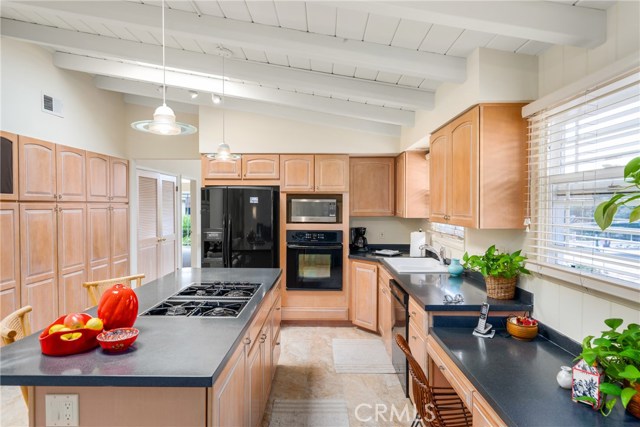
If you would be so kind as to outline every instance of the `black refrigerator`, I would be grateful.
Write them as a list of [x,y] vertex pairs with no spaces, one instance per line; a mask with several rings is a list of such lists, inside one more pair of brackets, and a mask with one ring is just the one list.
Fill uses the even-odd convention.
[[202,251],[201,267],[230,268],[274,268],[279,266],[278,245],[278,213],[279,191],[277,187],[237,187],[214,186],[202,188],[201,201]]

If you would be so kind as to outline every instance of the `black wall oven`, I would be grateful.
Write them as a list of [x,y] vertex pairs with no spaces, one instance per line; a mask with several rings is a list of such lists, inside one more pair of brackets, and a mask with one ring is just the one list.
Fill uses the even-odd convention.
[[287,269],[286,288],[292,290],[342,290],[343,252],[343,240],[342,231],[287,231],[286,235],[287,247]]

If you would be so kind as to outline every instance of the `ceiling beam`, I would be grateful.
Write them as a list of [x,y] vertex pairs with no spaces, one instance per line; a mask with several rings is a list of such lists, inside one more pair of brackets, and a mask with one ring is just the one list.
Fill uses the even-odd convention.
[[[166,10],[165,27],[167,34],[224,44],[347,65],[356,66],[393,73],[449,82],[461,82],[465,80],[466,72],[466,59],[355,40],[344,39],[320,34],[239,21],[207,15],[198,16],[197,14],[174,9]],[[42,1],[18,2],[5,1],[6,6],[20,10],[26,8],[35,12],[52,13],[62,17],[70,16],[98,23],[110,23],[148,30],[156,31],[160,28],[161,12],[159,7],[130,2],[93,1],[88,2],[70,1]]]
[[[339,93],[345,97],[364,98],[380,103],[398,105],[411,110],[431,110],[434,106],[434,92],[371,81],[248,61],[230,59],[225,61],[225,75],[233,79],[253,81],[271,85],[284,86],[328,93]],[[161,60],[157,46],[45,26],[2,18],[0,29],[2,35],[62,50],[75,52],[100,57],[142,62],[160,65]],[[172,48],[166,48],[167,66],[204,73],[222,75],[222,57]]]
[[327,3],[340,8],[358,10],[373,14],[490,33],[539,41],[554,44],[593,48],[603,43],[606,39],[606,11],[582,7],[576,7],[569,4],[546,1],[416,1],[408,2],[386,1],[351,1],[341,2],[334,1]]
[[[248,99],[290,106],[315,111],[390,124],[406,126],[413,126],[415,113],[411,111],[399,110],[337,99],[311,95],[229,81],[224,81],[225,96]],[[88,57],[67,53],[56,52],[53,57],[53,64],[60,68],[92,74],[150,83],[157,86],[163,84],[163,73],[161,67],[151,67]],[[166,82],[167,86],[212,93],[222,93],[222,79],[167,70],[166,75]]]
[[[232,110],[241,111],[299,121],[320,125],[397,137],[400,137],[400,126],[344,117],[326,113],[312,112],[300,109],[243,99],[233,98],[227,98],[223,107]],[[94,78],[94,83],[98,88],[125,94],[125,102],[143,105],[153,108],[157,107],[161,101],[161,95],[157,90],[157,86],[152,84],[119,79],[108,77],[98,76]],[[216,108],[207,97],[200,96],[194,100],[190,98],[187,92],[173,88],[167,88],[167,99],[169,106],[173,107],[175,103],[179,103],[177,110],[187,110],[179,104],[210,107]]]

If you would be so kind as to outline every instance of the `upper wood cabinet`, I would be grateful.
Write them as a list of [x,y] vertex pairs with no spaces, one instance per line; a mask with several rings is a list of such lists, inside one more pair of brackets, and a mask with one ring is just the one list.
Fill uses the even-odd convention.
[[315,190],[322,192],[335,192],[337,193],[349,191],[349,159],[348,155],[315,155]]
[[19,136],[19,197],[21,201],[53,201],[57,200],[56,175],[56,144],[22,136]]
[[110,157],[109,162],[110,188],[109,201],[116,203],[127,203],[129,195],[129,173],[128,162],[127,160],[114,157]]
[[394,193],[395,159],[384,157],[367,157],[357,158],[350,158],[350,216],[393,216],[395,212],[394,199]]
[[109,197],[109,156],[91,152],[86,152],[87,172],[87,200],[94,202],[107,202]]
[[377,315],[378,305],[377,296],[378,292],[377,285],[377,265],[370,263],[351,261],[351,280],[352,310],[353,308],[352,322],[356,325],[377,333]]
[[18,200],[19,193],[18,188],[19,179],[18,174],[18,137],[16,134],[0,131],[0,200]]
[[246,154],[242,156],[242,175],[243,179],[252,180],[259,180],[263,179],[272,180],[278,180],[280,177],[280,164],[279,155],[275,154]]
[[489,229],[510,229],[523,227],[526,178],[526,123],[521,116],[522,104],[480,104],[462,114],[431,135],[430,178],[431,220],[465,227]]
[[429,218],[429,162],[425,159],[426,151],[409,151],[401,154],[396,158],[396,210],[395,215],[399,217],[408,218]]
[[127,160],[91,152],[86,152],[87,186],[87,201],[96,202],[119,202],[124,203],[128,202],[128,197],[129,193],[128,188],[129,181],[128,162]]
[[202,179],[215,179],[238,180],[242,178],[242,159],[231,159],[227,160],[213,159],[203,155],[201,158],[202,170]]
[[56,145],[56,153],[57,185],[58,201],[86,201],[86,151],[61,145]]
[[280,155],[281,183],[281,191],[286,192],[309,192],[314,191],[314,180],[315,176],[314,159],[314,155]]

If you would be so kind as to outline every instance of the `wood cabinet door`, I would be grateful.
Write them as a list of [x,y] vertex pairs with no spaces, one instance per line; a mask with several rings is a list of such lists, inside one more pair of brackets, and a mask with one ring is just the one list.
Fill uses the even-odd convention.
[[21,136],[19,138],[19,152],[18,156],[19,164],[19,192],[21,201],[55,201],[57,198],[56,179],[56,163],[55,144],[48,142]]
[[18,170],[18,136],[12,133],[0,131],[0,200],[18,200],[19,195],[18,186],[19,181]]
[[350,158],[350,212],[351,216],[393,216],[395,211],[394,199],[395,185],[395,158],[367,157],[365,158]]
[[109,156],[104,155],[87,151],[86,154],[86,160],[87,164],[86,168],[87,178],[87,201],[96,202],[109,202],[109,185],[110,181],[109,174],[110,170],[109,161]]
[[67,201],[82,202],[86,201],[86,151],[61,145],[56,145],[56,157],[57,185],[58,201],[69,202]]
[[21,305],[31,305],[33,309],[31,320],[32,330],[36,331],[45,327],[58,317],[58,290],[56,277],[57,257],[56,203],[36,203],[30,204],[22,203],[20,207],[20,236],[21,258]]
[[129,199],[129,193],[128,189],[129,181],[129,169],[127,160],[113,157],[109,157],[109,175],[110,179],[109,196],[109,200],[114,203],[127,203]]
[[404,153],[406,158],[404,178],[405,176],[404,188],[405,192],[404,209],[404,218],[419,218],[423,219],[429,217],[429,194],[430,190],[429,181],[429,164],[425,156],[426,151],[409,151]]
[[58,248],[58,281],[59,285],[58,306],[61,314],[82,311],[88,307],[87,291],[82,287],[82,283],[87,282],[87,245],[88,241],[87,234],[87,203],[64,203],[58,205],[57,212]]
[[391,358],[393,345],[395,345],[392,330],[394,320],[393,305],[388,287],[384,286],[383,285],[382,290],[383,299],[379,303],[379,309],[381,312],[381,319],[382,323],[381,327],[383,340],[387,353]]
[[315,165],[315,190],[321,192],[332,192],[337,193],[349,191],[349,155],[316,155],[314,159]]
[[281,191],[286,192],[307,192],[314,191],[314,180],[315,176],[314,155],[280,155],[281,187]]
[[0,206],[0,249],[0,318],[3,318],[10,313],[18,309],[21,305],[20,296],[20,237],[19,218],[20,214],[19,210],[18,203],[3,203]]
[[490,406],[479,394],[480,393],[474,391],[473,395],[472,414],[472,423],[473,427],[504,427],[506,425]]
[[261,154],[250,155],[246,154],[242,156],[242,167],[243,179],[252,180],[260,180],[264,179],[273,180],[278,180],[280,177],[280,162],[279,155]]
[[129,237],[129,205],[124,203],[110,204],[110,235],[111,239],[110,246],[110,269],[111,277],[121,277],[129,275],[129,248],[130,244]]
[[449,189],[449,179],[448,177],[450,168],[449,161],[449,127],[445,127],[431,135],[430,144],[430,165],[429,170],[430,192],[430,217],[431,221],[443,223],[447,222],[447,196]]
[[271,359],[271,368],[270,377],[273,378],[274,377],[280,354],[281,347],[280,342],[280,335],[282,314],[281,305],[281,298],[279,294],[273,306],[272,325],[272,335],[271,350],[272,354]]
[[478,195],[479,185],[478,181],[479,141],[478,137],[479,115],[479,107],[475,107],[451,122],[450,157],[450,166],[448,196],[449,223],[460,226],[478,228]]
[[352,260],[351,267],[352,304],[353,310],[353,324],[375,332],[377,331],[377,311],[378,307],[377,302],[377,266],[372,264],[358,262]]
[[245,390],[246,379],[245,376],[245,365],[247,345],[241,344],[237,348],[213,386],[212,401],[212,427],[222,427],[245,426],[246,405]]
[[264,380],[264,343],[259,341],[260,334],[258,336],[258,341],[253,343],[247,358],[247,369],[246,373],[248,377],[246,382],[247,386],[247,397],[248,401],[245,401],[248,410],[246,426],[255,427],[260,424],[262,417],[262,408]]
[[241,179],[242,163],[242,159],[231,159],[227,160],[211,159],[205,156],[201,156],[202,175],[202,179]]
[[405,177],[406,169],[405,170],[406,163],[406,151],[395,158],[395,171],[396,175],[395,180],[396,191],[395,196],[396,196],[395,205],[395,216],[400,217],[406,217],[405,202],[406,204],[406,175]]
[[88,251],[89,255],[88,264],[88,281],[104,280],[111,278],[110,271],[110,241],[111,237],[110,222],[110,204],[93,204],[91,203],[87,205],[87,214]]
[[408,343],[411,350],[412,354],[416,360],[419,364],[425,374],[427,374],[427,360],[426,339],[417,327],[417,325],[410,321],[409,326],[409,332]]

